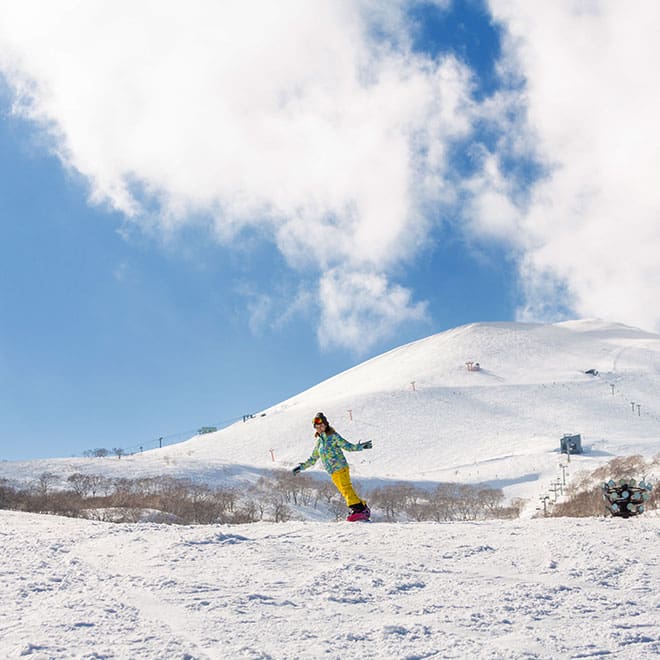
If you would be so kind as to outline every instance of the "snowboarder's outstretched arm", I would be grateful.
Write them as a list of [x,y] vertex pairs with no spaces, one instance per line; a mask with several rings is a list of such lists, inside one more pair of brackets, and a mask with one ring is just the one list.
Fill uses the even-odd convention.
[[372,441],[361,442],[356,444],[351,443],[346,440],[338,434],[336,434],[337,441],[336,442],[339,447],[348,451],[361,451],[365,449],[371,449],[373,445],[372,446]]
[[301,463],[293,469],[294,474],[296,474],[303,470],[307,469],[313,466],[318,460],[320,456],[319,450],[318,443],[317,443],[310,457],[306,461]]

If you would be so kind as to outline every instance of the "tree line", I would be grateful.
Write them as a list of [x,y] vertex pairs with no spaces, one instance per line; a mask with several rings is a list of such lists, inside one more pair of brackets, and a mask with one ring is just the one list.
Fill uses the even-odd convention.
[[[133,478],[112,478],[98,474],[74,473],[65,479],[45,471],[30,485],[15,485],[5,479],[0,480],[0,509],[52,514],[114,522],[133,522],[144,521],[179,524],[247,523],[262,521],[282,522],[301,516],[301,509],[323,510],[336,520],[343,520],[347,512],[346,505],[331,482],[306,475],[293,476],[289,470],[272,470],[255,483],[245,487],[214,486],[167,476]],[[428,491],[403,481],[365,491],[371,507],[389,521],[451,521],[518,517],[520,507],[516,504],[503,506],[504,495],[499,489],[461,484],[441,484]]]
[[114,454],[117,458],[121,459],[122,456],[127,455],[127,452],[122,448],[114,448],[110,450],[106,448],[97,448],[93,449],[90,449],[83,451],[83,456],[87,458],[103,458]]

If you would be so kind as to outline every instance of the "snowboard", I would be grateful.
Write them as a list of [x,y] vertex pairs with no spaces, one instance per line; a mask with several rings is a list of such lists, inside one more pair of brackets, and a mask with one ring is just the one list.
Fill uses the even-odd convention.
[[614,516],[626,518],[644,513],[646,503],[650,499],[650,495],[652,488],[651,484],[642,480],[638,484],[635,479],[621,479],[617,482],[612,479],[602,484],[602,496],[607,510]]
[[371,513],[368,507],[362,511],[349,514],[346,519],[349,522],[369,522]]

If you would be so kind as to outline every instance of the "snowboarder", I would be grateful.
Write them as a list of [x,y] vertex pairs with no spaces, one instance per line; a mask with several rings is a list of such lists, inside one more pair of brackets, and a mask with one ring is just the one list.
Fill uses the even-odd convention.
[[371,513],[366,502],[355,493],[351,482],[348,464],[342,450],[353,451],[359,451],[372,448],[372,441],[354,444],[350,443],[340,436],[330,424],[322,412],[318,412],[312,421],[315,429],[316,444],[310,458],[306,461],[293,468],[293,473],[297,474],[302,471],[313,466],[320,458],[325,469],[330,475],[333,482],[351,510],[351,514],[347,517],[347,521],[368,520]]

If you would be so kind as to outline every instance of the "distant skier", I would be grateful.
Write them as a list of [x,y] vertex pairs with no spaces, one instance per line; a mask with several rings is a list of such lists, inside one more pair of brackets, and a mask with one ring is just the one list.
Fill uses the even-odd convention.
[[310,458],[293,469],[294,475],[313,466],[320,458],[325,469],[330,475],[333,482],[345,500],[352,513],[347,517],[348,521],[369,520],[370,512],[366,502],[355,493],[351,482],[348,464],[342,450],[353,451],[359,451],[372,448],[372,441],[354,444],[350,443],[340,436],[330,424],[324,414],[320,412],[313,418],[313,425],[315,429],[316,444]]

